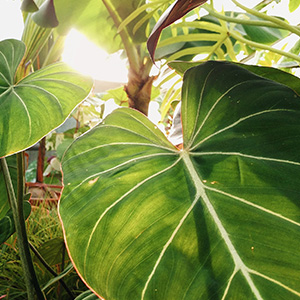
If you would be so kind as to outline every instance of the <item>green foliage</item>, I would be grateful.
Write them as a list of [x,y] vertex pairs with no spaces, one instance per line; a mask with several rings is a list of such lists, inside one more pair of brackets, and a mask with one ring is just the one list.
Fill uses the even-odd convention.
[[[0,133],[1,131],[0,157],[9,155],[24,150],[39,141],[42,137],[61,124],[68,116],[75,106],[79,104],[89,93],[92,86],[92,82],[90,78],[84,77],[75,72],[66,65],[62,63],[53,64],[29,75],[18,82],[15,81],[15,74],[18,66],[25,52],[25,47],[22,42],[15,40],[5,40],[0,43],[0,50],[3,54],[0,58],[1,77],[0,82],[1,87],[0,96],[1,111],[0,114]],[[23,124],[20,128],[19,121]]]
[[93,290],[106,299],[200,299],[300,299],[299,224],[298,179],[300,175],[299,138],[300,97],[286,86],[264,78],[233,64],[217,62],[208,62],[186,71],[182,94],[182,119],[184,146],[183,150],[179,150],[169,143],[165,136],[139,112],[124,108],[114,112],[102,123],[74,142],[65,154],[62,165],[64,174],[64,193],[60,203],[60,212],[66,236],[67,245],[77,270]]
[[[56,209],[55,208],[49,209],[45,204],[38,207],[34,207],[31,215],[27,222],[27,232],[29,241],[38,249],[42,252],[46,260],[56,272],[61,272],[63,267],[62,260],[62,247],[54,249],[54,244],[57,245],[56,241],[60,241],[60,246],[62,243],[63,235]],[[14,234],[5,244],[0,245],[0,295],[7,295],[8,299],[14,299],[19,300],[24,299],[28,299],[26,295],[26,288],[24,284],[23,272],[18,252],[18,248],[16,244],[16,238]],[[76,295],[82,292],[86,289],[84,285],[74,270],[70,272],[70,271],[64,279],[71,290]],[[59,283],[55,282],[49,286],[45,290],[48,299],[71,299]],[[53,277],[45,269],[35,255],[33,255],[34,264],[40,284],[44,287]],[[64,265],[67,266],[70,261],[68,255],[66,255]]]
[[292,12],[296,10],[300,5],[300,1],[298,0],[290,0],[289,3],[289,8],[290,12]]
[[[13,214],[11,210],[10,209],[2,219],[0,219],[0,245],[4,242],[14,233],[15,233],[15,227],[13,218]],[[27,201],[25,202],[24,203],[24,207],[23,209],[24,213],[24,217],[26,220],[29,216],[31,211],[31,206],[29,202]]]
[[[2,219],[7,213],[10,208],[10,206],[7,194],[7,188],[2,168],[0,165],[0,219]],[[7,162],[9,169],[10,175],[13,182],[14,183],[15,191],[16,193],[17,176],[16,157],[15,155],[7,158]]]
[[[260,76],[277,82],[287,86],[294,90],[300,96],[300,91],[299,78],[292,75],[281,70],[274,68],[243,64],[239,63],[233,63],[252,72]],[[170,67],[176,70],[176,72],[182,75],[189,69],[193,67],[197,66],[201,64],[201,62],[191,62],[179,61],[175,61],[168,64]]]
[[[118,28],[118,24],[145,2],[146,1],[134,0],[124,1],[114,0],[96,1],[98,0],[74,1],[54,0],[57,17],[60,23],[58,30],[63,33],[67,32],[71,27],[75,27],[107,51],[111,53],[123,48],[122,42],[117,30]],[[126,28],[129,34],[128,38],[132,39],[136,43],[146,42],[145,26],[134,34],[133,29],[134,25],[146,14],[143,12],[138,19],[133,22]]]
[[[299,230],[299,134],[300,100],[299,79],[280,70],[236,63],[240,61],[288,68],[291,73],[299,64],[299,38],[290,50],[274,45],[292,33],[300,36],[300,29],[282,18],[267,14],[270,1],[263,1],[251,9],[234,0],[231,1],[245,12],[217,12],[212,1],[203,5],[206,15],[196,9],[180,22],[172,23],[192,8],[207,1],[202,0],[174,1],[172,8],[158,21],[170,1],[106,0],[101,1],[23,0],[25,28],[22,41],[8,40],[0,42],[0,157],[9,156],[1,160],[0,175],[0,238],[2,242],[0,260],[0,297],[6,293],[9,299],[34,299],[34,292],[27,280],[33,272],[23,263],[31,261],[30,253],[24,254],[27,238],[17,229],[19,252],[16,246],[12,219],[22,223],[24,195],[22,176],[24,172],[19,153],[17,163],[13,154],[23,151],[61,124],[71,113],[76,120],[76,128],[63,133],[64,141],[55,147],[59,158],[63,157],[64,189],[60,207],[68,248],[77,270],[89,287],[107,300],[136,299],[300,299]],[[144,116],[134,109],[122,108],[112,113],[100,124],[71,143],[73,139],[94,125],[93,118],[102,119],[105,104],[90,99],[79,106],[91,89],[91,80],[76,73],[64,64],[50,64],[60,59],[65,33],[74,26],[108,51],[125,50],[129,66],[129,82],[124,88],[108,91],[103,100],[112,98],[119,104],[132,107],[146,114],[149,101],[158,95],[158,89],[151,90],[154,77],[149,76],[152,64],[146,51],[146,37],[154,26],[152,53],[158,41],[157,56],[184,76],[182,92],[182,118],[183,144],[177,148]],[[97,299],[96,295],[87,290],[73,270],[62,237],[62,233],[55,210],[42,207],[34,210],[27,223],[28,236],[35,254],[33,260],[39,283],[32,283],[39,298],[43,297],[39,284],[48,299],[68,299],[71,291],[76,299]],[[166,92],[161,104],[162,119],[167,115],[172,102],[178,100],[180,94],[179,79]],[[230,60],[234,63],[211,62],[190,62],[200,54],[203,59]],[[299,7],[299,0],[289,0],[289,8],[292,12]],[[175,78],[172,72],[162,83]],[[31,208],[25,203],[25,218]],[[9,200],[6,188],[11,186]],[[170,62],[179,58],[185,62]],[[23,264],[21,268],[19,253]]]

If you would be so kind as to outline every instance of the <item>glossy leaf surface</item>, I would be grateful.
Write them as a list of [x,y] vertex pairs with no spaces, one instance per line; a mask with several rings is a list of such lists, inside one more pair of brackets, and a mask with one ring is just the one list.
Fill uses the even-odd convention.
[[0,157],[9,155],[23,150],[38,142],[41,138],[64,122],[73,109],[88,95],[92,86],[92,80],[79,74],[63,63],[52,64],[27,76],[19,82],[15,82],[15,74],[18,66],[24,54],[25,47],[22,42],[15,40],[5,40],[0,43]]
[[184,149],[180,151],[170,144],[164,136],[148,119],[138,112],[125,108],[117,110],[107,117],[104,122],[74,142],[66,153],[62,163],[65,185],[59,209],[63,224],[68,249],[77,270],[94,292],[108,300],[137,299],[248,299],[300,299],[300,221],[299,202],[300,154],[299,150],[300,114],[300,98],[294,91],[285,86],[258,76],[238,66],[223,62],[208,62],[190,70],[185,74],[182,97],[182,116]]
[[[240,63],[233,63],[241,67],[254,73],[259,76],[275,81],[279,83],[287,86],[294,90],[300,96],[300,79],[293,75],[284,71],[274,68],[270,67],[266,67],[254,65],[248,65]],[[192,67],[198,66],[204,62],[195,62],[177,61],[173,61],[168,64],[171,68],[175,70],[179,75],[183,75],[186,71]]]

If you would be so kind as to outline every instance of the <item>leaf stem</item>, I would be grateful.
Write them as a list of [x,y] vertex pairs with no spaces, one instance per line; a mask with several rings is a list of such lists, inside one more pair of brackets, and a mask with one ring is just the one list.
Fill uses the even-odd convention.
[[229,22],[239,24],[249,25],[256,26],[262,26],[276,28],[281,28],[281,26],[272,22],[268,21],[250,20],[238,18],[230,17],[227,16],[219,13],[212,9],[210,5],[209,5],[206,4],[201,7],[203,8],[211,15],[219,19]]
[[[128,32],[126,27],[124,28],[119,33],[121,38],[127,55],[130,67],[137,74],[139,73],[141,62],[139,61],[139,57],[135,46],[132,41],[132,39]],[[116,12],[110,0],[102,0],[102,1],[113,20],[115,24],[116,28],[118,28],[122,22],[122,20],[118,14]]]
[[253,9],[248,8],[235,0],[232,0],[233,3],[240,8],[251,14],[255,16],[274,23],[275,24],[279,25],[282,29],[285,29],[300,36],[300,28],[296,27],[298,26],[293,26],[289,24],[288,24],[284,21],[280,20],[279,18],[267,15],[264,13],[259,12]]
[[[29,241],[30,250],[31,249],[32,251],[40,261],[47,270],[50,273],[55,277],[56,277],[60,276],[52,269],[39,252]],[[73,300],[75,297],[71,290],[68,287],[63,279],[60,279],[58,280],[69,295]],[[63,249],[63,252],[65,252],[65,249]]]
[[230,31],[229,34],[231,36],[242,43],[248,44],[250,46],[254,47],[258,49],[267,50],[278,54],[295,60],[300,63],[300,58],[299,56],[292,53],[286,52],[279,49],[274,48],[270,46],[255,42],[252,41],[247,39],[232,31]]
[[24,153],[17,153],[17,172],[18,176],[17,193],[17,198],[14,191],[12,180],[9,171],[6,159],[1,157],[1,164],[2,168],[8,195],[10,201],[14,219],[17,238],[19,249],[19,253],[24,273],[24,278],[28,295],[28,299],[35,299],[36,296],[38,300],[44,300],[45,297],[40,288],[34,269],[30,253],[26,231],[25,222],[23,211],[24,183],[24,178],[23,169],[24,161],[23,157]]

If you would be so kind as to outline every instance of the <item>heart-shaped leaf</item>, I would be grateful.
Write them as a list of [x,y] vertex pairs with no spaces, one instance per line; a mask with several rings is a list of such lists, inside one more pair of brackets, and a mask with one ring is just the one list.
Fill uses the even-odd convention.
[[18,82],[15,81],[15,74],[18,66],[25,52],[25,47],[22,42],[15,40],[5,40],[0,43],[0,157],[9,155],[23,150],[38,142],[41,138],[64,122],[73,109],[88,95],[92,86],[92,80],[77,73],[65,64],[61,63],[53,64],[31,74]]
[[107,117],[103,124],[96,127],[74,142],[66,153],[62,163],[65,187],[59,207],[68,249],[77,270],[91,289],[107,300],[138,299],[266,299],[300,299],[300,215],[299,211],[300,145],[300,98],[294,91],[283,85],[256,75],[236,65],[224,62],[208,62],[187,71],[184,77],[182,100],[183,150],[176,149],[152,123],[139,112],[125,108],[117,110]]
[[164,13],[160,18],[157,23],[154,27],[147,41],[147,47],[152,61],[154,61],[154,56],[156,47],[162,30],[176,21],[181,18],[190,11],[195,8],[205,3],[208,0],[188,0],[190,1],[182,0],[176,0]]

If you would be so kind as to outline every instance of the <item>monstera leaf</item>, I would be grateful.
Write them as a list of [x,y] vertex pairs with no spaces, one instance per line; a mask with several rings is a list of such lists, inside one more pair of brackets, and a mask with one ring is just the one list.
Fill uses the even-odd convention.
[[63,158],[64,189],[59,208],[68,249],[77,270],[91,289],[106,300],[139,299],[267,299],[300,299],[300,212],[299,207],[300,147],[300,98],[294,91],[283,85],[256,75],[236,65],[224,62],[208,62],[187,71],[184,77],[182,102],[183,150],[176,149],[147,118],[137,111],[126,108],[117,110],[107,117],[104,122],[87,133],[72,144]]
[[31,74],[16,83],[15,74],[18,66],[25,52],[25,47],[22,42],[15,40],[5,40],[0,43],[0,157],[7,156],[21,151],[38,142],[41,138],[64,122],[73,109],[88,95],[92,86],[92,80],[77,73],[66,65],[62,63],[53,64]]

